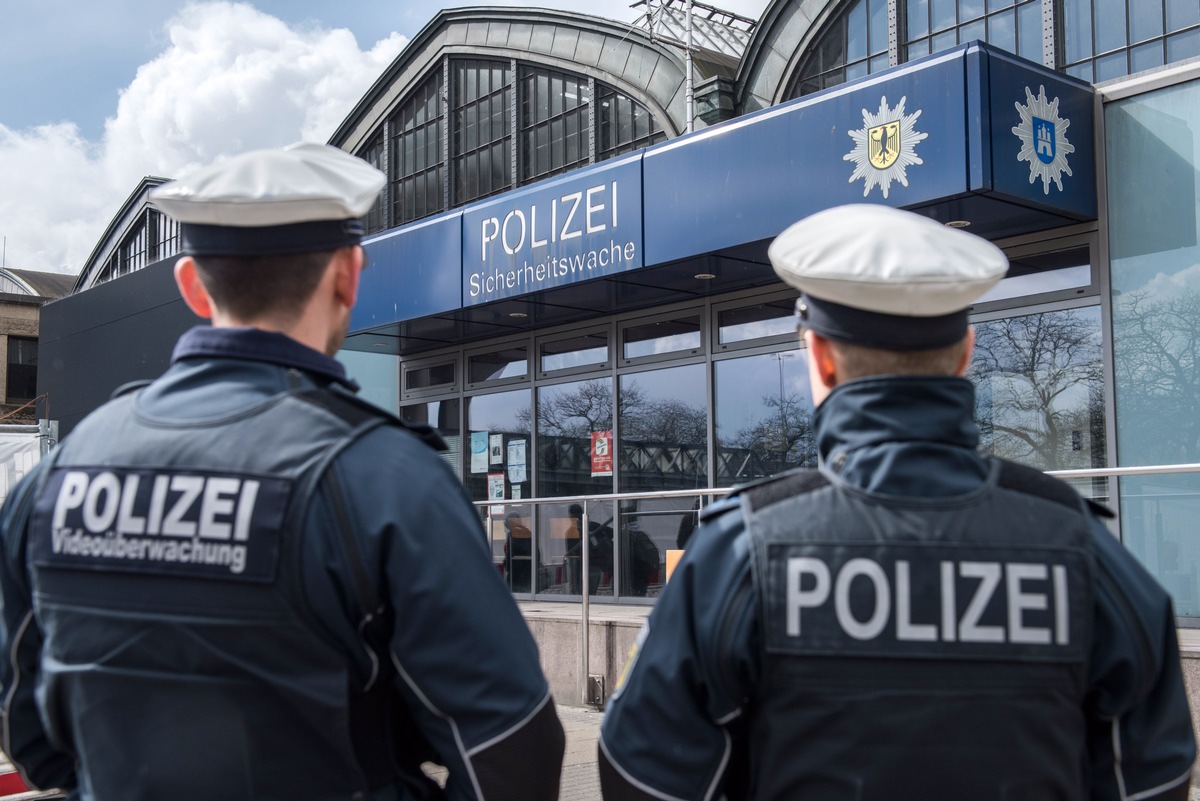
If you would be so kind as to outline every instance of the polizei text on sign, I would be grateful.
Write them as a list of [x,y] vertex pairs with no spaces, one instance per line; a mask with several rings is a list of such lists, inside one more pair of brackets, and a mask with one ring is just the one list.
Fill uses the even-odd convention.
[[620,163],[575,179],[555,181],[542,188],[532,188],[505,200],[488,203],[463,211],[464,301],[470,305],[527,293],[642,267],[640,168],[636,162]]

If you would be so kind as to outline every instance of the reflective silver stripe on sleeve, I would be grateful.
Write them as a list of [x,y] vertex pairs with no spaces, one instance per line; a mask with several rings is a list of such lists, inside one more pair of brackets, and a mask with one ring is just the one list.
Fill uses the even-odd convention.
[[33,613],[31,609],[23,619],[14,638],[9,654],[10,665],[13,672],[13,680],[4,700],[3,708],[0,712],[3,718],[2,725],[2,732],[3,752],[9,757],[25,784],[31,788],[35,788],[34,784],[25,773],[24,768],[12,758],[10,722],[10,709],[21,679],[17,656],[17,652],[25,634],[33,618]]
[[485,801],[481,788],[471,763],[470,757],[465,748],[456,722],[453,718],[440,710],[432,703],[404,668],[394,651],[389,651],[392,661],[400,676],[427,709],[438,718],[446,722],[449,726],[476,796],[481,801]]
[[494,737],[478,745],[466,752],[467,757],[473,756],[485,750],[495,744],[501,742],[522,728],[540,712],[550,701],[552,696],[548,688],[546,694],[540,703],[524,718],[519,722],[501,734]]

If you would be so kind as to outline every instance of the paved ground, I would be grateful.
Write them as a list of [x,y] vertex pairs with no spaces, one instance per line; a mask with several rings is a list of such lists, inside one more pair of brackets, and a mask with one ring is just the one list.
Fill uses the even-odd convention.
[[597,741],[602,713],[590,708],[569,707],[559,705],[558,713],[566,734],[566,748],[560,796],[560,801],[601,801],[597,768]]

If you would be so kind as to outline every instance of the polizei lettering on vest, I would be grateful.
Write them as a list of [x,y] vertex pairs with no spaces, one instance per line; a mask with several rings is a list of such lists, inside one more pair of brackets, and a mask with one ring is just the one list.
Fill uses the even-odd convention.
[[247,567],[249,541],[261,485],[260,480],[231,476],[208,476],[174,473],[138,473],[69,470],[64,473],[50,513],[50,554],[80,560],[146,566],[192,565],[204,570],[221,569],[240,575]]
[[114,472],[100,472],[93,476],[81,471],[68,471],[65,475],[54,506],[52,528],[57,531],[79,521],[88,534],[156,535],[205,539],[246,541],[259,487],[259,481],[235,477],[156,474],[153,478],[147,510],[139,510],[139,487],[142,476],[128,473],[119,478]]
[[[914,564],[898,558],[889,573],[878,561],[862,557],[849,559],[835,571],[820,557],[789,557],[786,562],[786,635],[797,638],[804,637],[803,618],[807,610],[824,612],[831,602],[834,621],[844,634],[860,642],[876,639],[889,630],[898,642],[1001,643],[1068,646],[1071,642],[1068,572],[1066,565],[1016,561],[948,560]],[[925,578],[926,594],[920,598],[926,619],[916,619],[913,570],[923,569],[937,572]],[[984,623],[985,613],[999,603],[1003,622]],[[1042,625],[1033,625],[1028,618],[1030,613],[1042,613]],[[937,598],[929,598],[930,587],[937,587]]]

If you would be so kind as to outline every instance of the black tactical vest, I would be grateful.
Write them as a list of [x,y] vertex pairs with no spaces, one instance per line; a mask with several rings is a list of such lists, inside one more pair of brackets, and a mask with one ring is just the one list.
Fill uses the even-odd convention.
[[741,503],[754,544],[754,577],[762,620],[763,676],[748,718],[748,797],[761,800],[946,799],[984,801],[1086,798],[1085,725],[1082,709],[1091,634],[1092,586],[1091,523],[1083,500],[1065,485],[1026,467],[995,461],[988,480],[974,493],[953,498],[907,498],[870,494],[812,471],[797,472],[744,492]]
[[[363,629],[380,610],[350,530],[350,519],[328,463],[348,444],[379,425],[398,423],[353,398],[325,389],[278,395],[257,408],[210,426],[147,421],[134,412],[133,395],[120,397],[86,420],[63,444],[37,500],[30,526],[28,555],[36,608],[45,638],[41,678],[51,739],[77,759],[84,799],[282,799],[421,798],[431,791],[416,769],[422,746],[391,695],[391,681],[377,679],[387,640],[366,635],[350,649],[310,612],[300,570],[302,549],[339,553],[354,575],[346,630]],[[394,765],[396,753],[411,755],[411,766]]]

